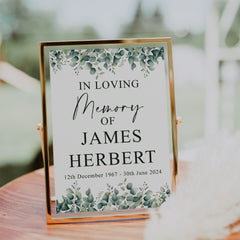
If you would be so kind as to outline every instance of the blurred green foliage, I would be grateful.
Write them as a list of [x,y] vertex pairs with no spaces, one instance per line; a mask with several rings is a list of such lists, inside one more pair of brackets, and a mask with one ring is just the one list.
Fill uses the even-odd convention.
[[38,46],[40,41],[52,41],[82,39],[80,40],[89,39],[98,39],[99,36],[96,30],[91,26],[86,26],[80,29],[69,29],[62,31],[58,26],[56,22],[55,12],[50,11],[46,12],[47,11],[30,10],[24,0],[8,0],[10,1],[0,0],[0,35],[2,35],[3,41],[1,49],[1,53],[2,59],[7,61],[36,79],[39,79],[39,50]]
[[[225,45],[228,47],[234,47],[239,43],[240,37],[240,30],[239,26],[240,20],[240,9],[239,7],[237,13],[236,17],[235,17],[230,30],[227,34],[226,39],[220,37],[220,45]],[[224,9],[224,8],[226,5],[227,1],[217,1],[217,6],[220,17],[222,16]]]

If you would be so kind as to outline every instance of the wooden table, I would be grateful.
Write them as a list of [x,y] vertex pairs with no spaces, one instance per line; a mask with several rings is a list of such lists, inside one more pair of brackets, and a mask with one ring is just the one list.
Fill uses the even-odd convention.
[[[141,220],[118,222],[90,223],[49,225],[46,224],[45,209],[45,194],[43,169],[40,169],[19,178],[7,184],[0,189],[0,240],[11,239],[27,239],[25,240],[39,239],[43,240],[48,239],[52,240],[71,239],[78,239],[91,240],[95,239],[102,240],[121,240],[125,239],[130,240],[139,240],[143,239],[143,233],[145,226],[146,220]],[[240,233],[228,236],[227,240],[240,240]],[[183,174],[186,169],[186,164],[181,162],[180,170]]]

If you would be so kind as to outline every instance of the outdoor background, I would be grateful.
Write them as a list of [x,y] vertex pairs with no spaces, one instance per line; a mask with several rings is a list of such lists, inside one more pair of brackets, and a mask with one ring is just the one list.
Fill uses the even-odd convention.
[[[240,51],[239,41],[240,37],[240,0],[217,1],[205,0],[198,1],[184,0],[127,0],[117,1],[105,0],[101,1],[95,0],[84,1],[80,0],[50,0],[46,1],[28,0],[0,0],[0,186],[25,173],[42,166],[40,139],[36,126],[41,120],[41,101],[39,80],[39,41],[48,41],[131,38],[140,37],[172,37],[174,66],[176,103],[177,115],[182,117],[183,121],[179,133],[179,141],[180,159],[190,160],[195,148],[208,138],[215,136],[220,133],[233,134],[240,129],[240,73],[239,69]],[[18,72],[16,68],[23,72]]]

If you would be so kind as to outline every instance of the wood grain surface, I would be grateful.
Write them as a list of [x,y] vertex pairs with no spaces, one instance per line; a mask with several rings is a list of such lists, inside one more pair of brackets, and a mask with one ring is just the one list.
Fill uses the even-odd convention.
[[[46,225],[45,206],[45,194],[43,169],[40,169],[17,179],[0,188],[0,240],[23,239],[30,240],[35,239],[39,239],[43,240],[48,239],[52,240],[73,239],[94,240],[92,239],[103,240],[139,240],[143,239],[143,234],[146,222],[146,220],[124,221],[115,222],[83,223]],[[227,237],[227,240],[240,240],[240,232]],[[179,172],[185,175],[187,163],[181,163]]]

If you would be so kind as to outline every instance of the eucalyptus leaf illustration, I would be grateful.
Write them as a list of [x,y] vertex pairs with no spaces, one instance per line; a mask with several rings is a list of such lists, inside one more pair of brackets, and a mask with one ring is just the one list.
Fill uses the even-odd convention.
[[155,208],[161,206],[166,200],[170,195],[170,190],[167,184],[159,188],[159,191],[155,192],[151,190],[145,181],[142,186],[137,187],[126,179],[124,181],[119,183],[115,186],[112,186],[109,184],[106,185],[106,190],[98,193],[94,195],[92,190],[89,188],[84,192],[80,191],[81,188],[76,180],[70,187],[66,189],[66,195],[62,196],[62,200],[56,199],[56,213],[66,213],[89,212],[97,211],[120,210],[142,208]]
[[111,74],[116,74],[116,70],[121,67],[125,64],[128,64],[130,69],[133,71],[138,67],[140,68],[143,73],[145,78],[154,70],[160,59],[164,60],[164,47],[137,47],[135,48],[123,48],[101,49],[82,49],[60,50],[54,50],[50,51],[50,66],[55,73],[60,70],[61,70],[64,65],[67,65],[71,67],[77,75],[83,70],[89,70],[91,75],[95,75],[97,79],[107,71],[113,73]]

